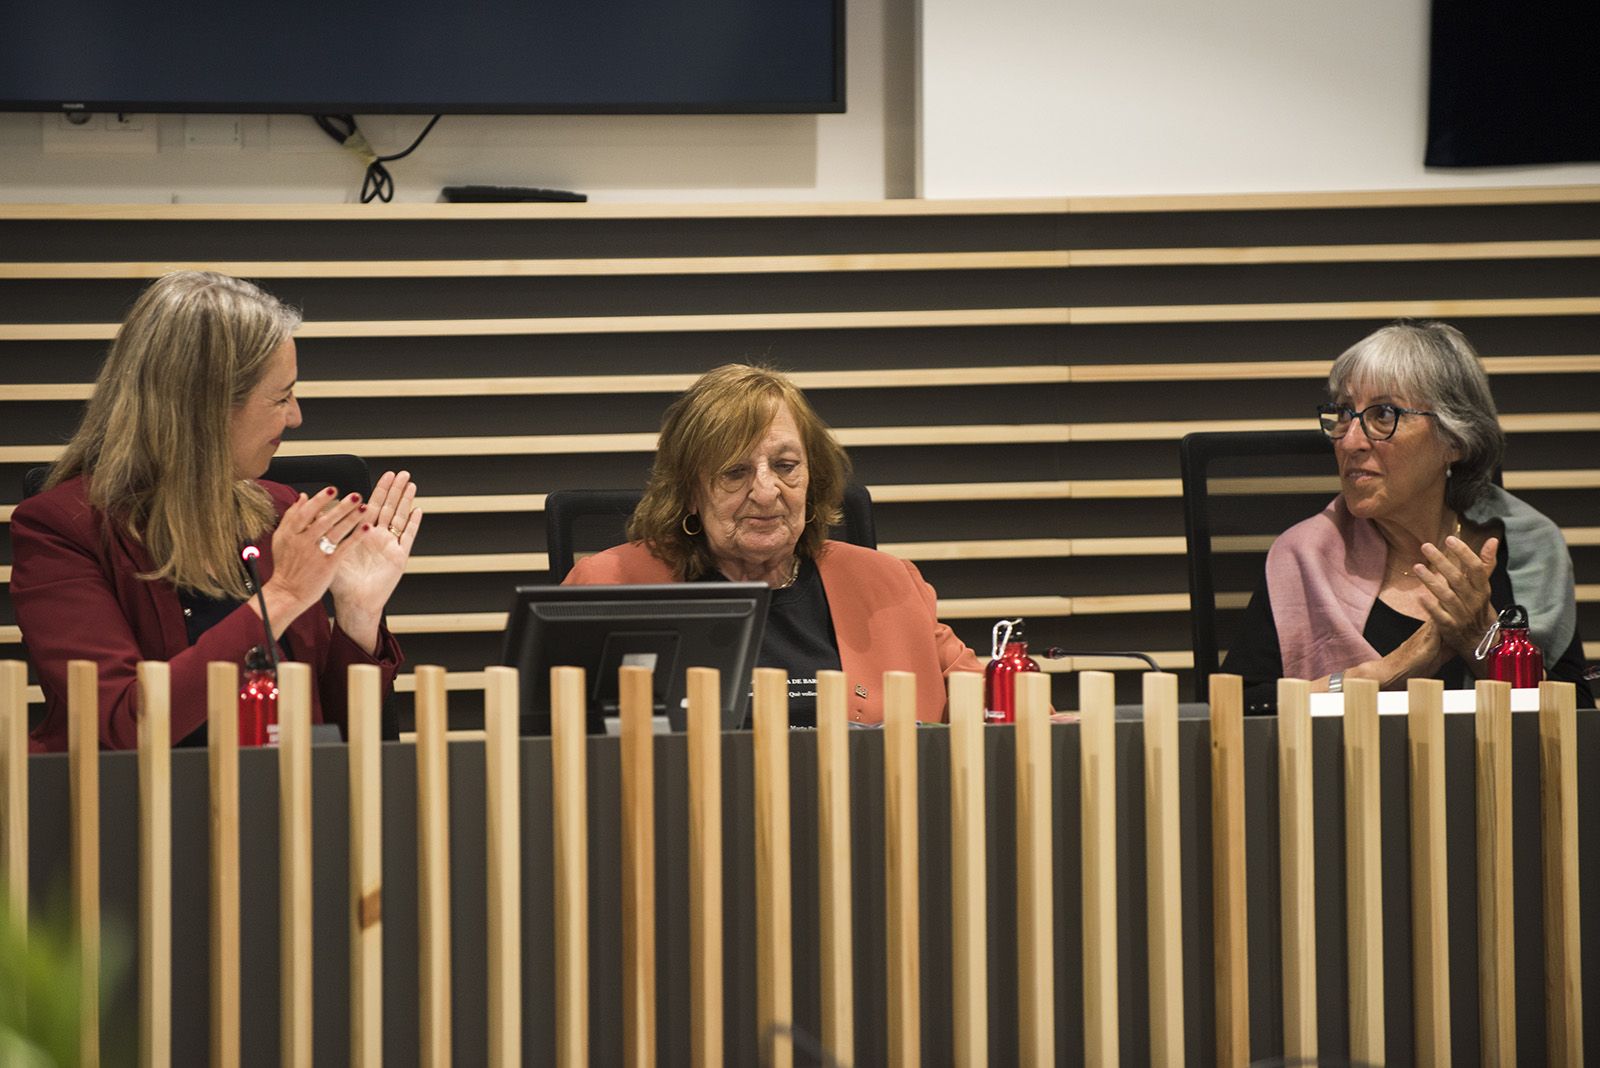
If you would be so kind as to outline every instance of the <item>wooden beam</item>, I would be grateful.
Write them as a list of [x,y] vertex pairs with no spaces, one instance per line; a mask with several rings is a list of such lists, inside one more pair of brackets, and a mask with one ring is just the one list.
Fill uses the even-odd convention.
[[1183,881],[1181,849],[1177,676],[1154,672],[1143,675],[1143,714],[1147,940],[1148,944],[1151,1058],[1152,1065],[1182,1066],[1185,1062],[1185,1012],[1183,982]]
[[1053,830],[1052,811],[1054,804],[1049,693],[1049,679],[1041,673],[1020,673],[1015,676],[1016,693],[1015,737],[1016,849],[1019,1063],[1037,1068],[1045,1068],[1057,1064],[1054,972],[1055,962]]
[[789,727],[786,672],[773,668],[755,669],[753,710],[756,838],[757,982],[757,1032],[762,1064],[775,1068],[794,1068],[794,1051],[789,1032],[793,1025],[792,909],[790,848]]
[[511,667],[486,668],[485,716],[488,986],[488,1057],[491,1068],[515,1068],[522,1063],[522,857],[521,844],[520,709],[519,672]]
[[443,667],[425,665],[417,667],[416,724],[418,903],[419,1059],[424,1068],[443,1068],[451,1063],[453,1022],[451,965],[452,949],[449,812],[450,808],[447,729],[448,710]]
[[849,730],[846,677],[842,671],[820,671],[817,677],[817,736],[819,959],[823,1043],[840,1064],[855,1062],[853,958]]
[[230,662],[210,662],[207,666],[207,729],[210,805],[210,898],[209,921],[210,1006],[209,1063],[217,1068],[236,1068],[241,1062],[241,973],[240,800],[238,758],[238,718],[240,683],[238,664]]
[[1080,749],[1083,930],[1084,1064],[1113,1065],[1120,1060],[1120,1037],[1118,984],[1116,822],[1116,758],[1114,677],[1105,672],[1084,672],[1080,677]]
[[986,790],[983,677],[975,672],[952,672],[947,680],[950,721],[950,790],[952,882],[952,1024],[954,1031],[953,1063],[968,1068],[985,1064],[989,1061],[986,809]]
[[1545,1003],[1547,1007],[1547,1063],[1576,1068],[1584,1063],[1584,1027],[1582,977],[1580,887],[1578,840],[1576,692],[1572,683],[1544,681],[1540,684],[1541,850],[1542,856],[1545,977]]
[[1224,1068],[1242,1068],[1250,1062],[1246,849],[1244,807],[1244,765],[1242,677],[1218,672],[1209,677],[1212,858],[1216,1063]]
[[623,978],[622,1005],[623,1063],[632,1068],[649,1068],[655,1064],[657,1043],[656,1000],[655,797],[652,669],[638,666],[622,666],[619,671],[622,849],[622,910]]
[[884,877],[886,900],[887,1063],[904,1068],[914,1068],[922,1063],[921,1044],[920,866],[918,842],[916,677],[910,672],[891,671],[884,673]]
[[1485,1064],[1512,1064],[1517,1063],[1514,913],[1513,904],[1512,751],[1509,683],[1481,680],[1476,683],[1477,708],[1475,718],[1477,845],[1478,959],[1480,1041]]
[[1408,755],[1412,955],[1415,1057],[1420,1068],[1444,1068],[1452,1063],[1448,918],[1448,865],[1446,832],[1443,683],[1435,679],[1411,679],[1408,683],[1407,749]]
[[1309,684],[1303,680],[1281,679],[1278,685],[1279,810],[1282,930],[1284,1055],[1289,1059],[1316,1059],[1318,1052],[1315,915],[1316,911],[1311,724],[1309,713]]
[[93,660],[73,660],[68,662],[68,710],[69,800],[72,820],[71,843],[72,866],[71,881],[73,932],[76,949],[78,996],[78,1040],[80,1064],[88,1066],[100,1063],[100,838],[98,666]]
[[172,1060],[172,900],[171,689],[169,664],[158,661],[143,661],[136,668],[140,712],[138,725],[139,815],[139,1061],[144,1068],[159,1068]]
[[[349,820],[348,931],[350,962],[350,1062],[355,1066],[378,1068],[383,1062],[383,892],[381,721],[382,684],[380,670],[375,664],[356,664],[348,668],[347,755]],[[495,942],[491,937],[488,951],[495,953]]]
[[564,1068],[586,1068],[589,1062],[588,943],[588,841],[586,751],[587,694],[585,670],[575,667],[551,668],[552,821],[554,846],[557,1064]]
[[1347,933],[1350,1059],[1375,1065],[1387,1060],[1384,989],[1382,826],[1378,684],[1372,679],[1350,679],[1345,683],[1343,716]]
[[310,764],[311,700],[311,670],[306,664],[283,660],[278,666],[280,914],[280,1055],[284,1068],[309,1068],[312,1063],[314,1005],[312,983],[313,934],[311,777]]
[[[691,1060],[696,1068],[720,1068],[723,1062],[724,1032],[723,837],[722,833],[723,805],[721,758],[722,737],[720,672],[712,668],[690,667],[686,676],[690,823],[690,906]],[[828,924],[823,923],[823,982],[826,990]],[[830,1002],[824,997],[824,1038],[827,1042],[827,1015]]]

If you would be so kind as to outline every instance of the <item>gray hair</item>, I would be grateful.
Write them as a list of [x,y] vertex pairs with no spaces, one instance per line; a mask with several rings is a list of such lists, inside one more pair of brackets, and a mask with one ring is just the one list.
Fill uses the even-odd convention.
[[1328,378],[1329,395],[1336,401],[1359,386],[1404,397],[1410,404],[1436,413],[1435,430],[1461,454],[1446,485],[1446,504],[1459,513],[1472,505],[1487,492],[1504,454],[1505,438],[1481,360],[1469,341],[1457,328],[1441,322],[1400,320],[1374,332],[1345,351],[1333,363]]

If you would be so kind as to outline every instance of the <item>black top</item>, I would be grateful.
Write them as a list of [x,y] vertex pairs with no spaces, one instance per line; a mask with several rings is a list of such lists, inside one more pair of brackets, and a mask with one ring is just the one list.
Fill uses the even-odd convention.
[[[1245,706],[1248,714],[1276,713],[1276,682],[1283,674],[1282,659],[1265,577],[1241,616],[1239,631],[1220,669],[1243,677]],[[1401,613],[1377,599],[1363,629],[1363,636],[1380,655],[1387,655],[1409,638],[1422,625],[1422,621]],[[1594,697],[1589,683],[1583,678],[1585,663],[1581,635],[1575,631],[1570,646],[1554,664],[1546,663],[1546,675],[1550,680],[1574,682],[1578,707],[1594,707]],[[1490,601],[1499,610],[1515,602],[1506,563],[1508,555],[1503,543],[1491,579]],[[1471,688],[1474,678],[1463,659],[1456,657],[1446,662],[1433,677],[1441,679],[1449,689]]]
[[[780,668],[787,673],[790,722],[792,726],[810,727],[815,725],[816,707],[816,681],[819,670],[841,670],[841,661],[826,594],[818,569],[813,561],[803,558],[793,586],[771,590],[765,631],[757,662],[757,666]],[[715,572],[706,576],[706,580],[725,581],[724,576]]]

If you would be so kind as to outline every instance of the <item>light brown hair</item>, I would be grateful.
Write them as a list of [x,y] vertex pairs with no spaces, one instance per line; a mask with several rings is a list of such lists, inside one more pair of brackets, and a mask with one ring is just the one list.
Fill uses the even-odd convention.
[[141,579],[160,580],[213,597],[248,595],[238,557],[240,544],[272,529],[276,511],[262,487],[234,476],[229,433],[232,415],[264,377],[270,358],[300,323],[299,314],[249,282],[211,272],[181,271],[158,278],[138,298],[119,329],[98,376],[80,426],[51,471],[49,486],[83,474],[89,503],[146,547],[156,567]]
[[645,493],[628,524],[628,538],[647,543],[652,553],[690,581],[716,570],[703,531],[686,535],[683,523],[694,510],[696,495],[708,493],[712,477],[741,458],[760,440],[782,404],[786,404],[798,427],[805,452],[808,475],[806,523],[795,551],[801,556],[816,558],[832,526],[841,521],[843,495],[851,469],[848,457],[797,386],[777,370],[763,365],[725,364],[706,373],[669,406],[663,417],[656,456]]

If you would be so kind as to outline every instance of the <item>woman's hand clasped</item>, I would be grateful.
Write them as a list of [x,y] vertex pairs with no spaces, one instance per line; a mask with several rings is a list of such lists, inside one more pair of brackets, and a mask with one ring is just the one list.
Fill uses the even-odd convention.
[[1415,565],[1414,572],[1425,587],[1422,603],[1443,644],[1472,664],[1474,651],[1496,616],[1490,600],[1490,577],[1493,573],[1499,545],[1499,538],[1488,538],[1478,553],[1458,537],[1446,538],[1443,547],[1425,544],[1422,548],[1426,563]]

